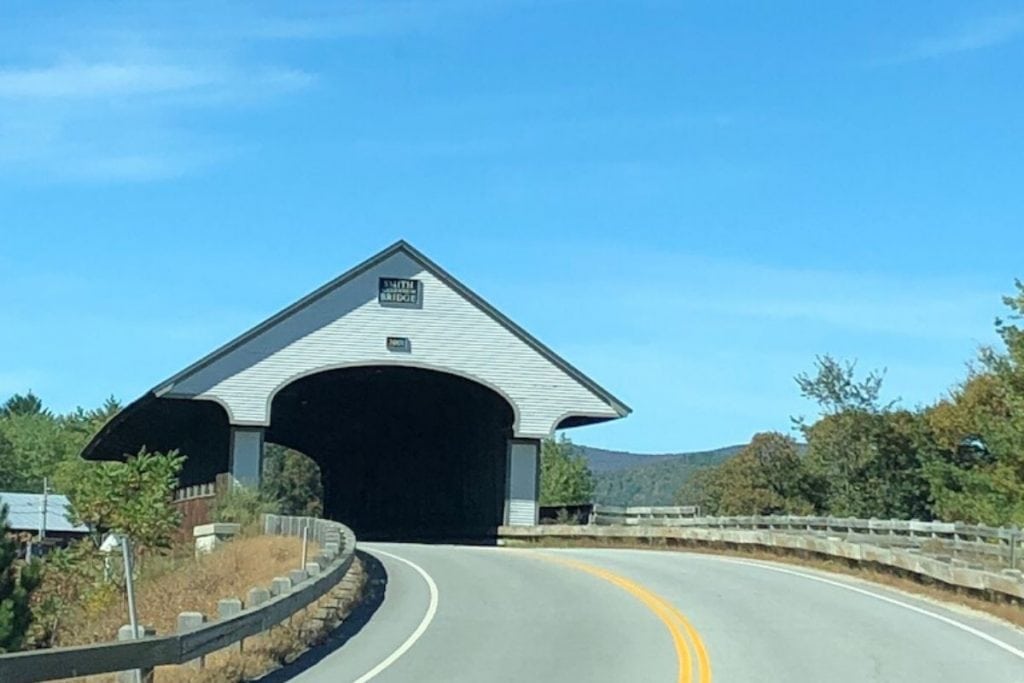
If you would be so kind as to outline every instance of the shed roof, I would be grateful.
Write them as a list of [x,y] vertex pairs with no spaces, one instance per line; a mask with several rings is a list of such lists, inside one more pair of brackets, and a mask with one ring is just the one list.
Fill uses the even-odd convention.
[[[11,529],[17,531],[38,530],[42,517],[43,494],[0,492],[0,504],[8,505],[8,524]],[[87,526],[72,524],[68,519],[69,502],[66,496],[57,494],[48,494],[46,502],[46,530],[55,532],[88,533]]]

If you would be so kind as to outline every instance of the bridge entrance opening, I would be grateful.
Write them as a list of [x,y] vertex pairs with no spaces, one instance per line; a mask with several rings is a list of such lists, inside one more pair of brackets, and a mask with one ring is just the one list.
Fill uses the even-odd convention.
[[504,517],[508,441],[513,432],[514,412],[506,400],[488,387],[453,374],[413,367],[393,366],[369,366],[326,371],[302,378],[286,386],[274,396],[266,440],[302,451],[314,459],[321,469],[324,486],[324,512],[327,517],[345,521],[361,538],[397,539],[464,538],[492,536]]

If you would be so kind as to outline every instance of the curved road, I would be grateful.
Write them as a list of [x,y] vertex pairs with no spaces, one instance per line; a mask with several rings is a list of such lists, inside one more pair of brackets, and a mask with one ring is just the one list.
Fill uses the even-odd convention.
[[299,683],[392,683],[516,681],[658,682],[861,683],[866,681],[1024,683],[1024,632],[989,618],[841,576],[770,563],[690,553],[603,549],[539,550],[417,545],[367,544],[363,548],[381,562],[388,576],[382,601],[367,623],[344,644],[289,680]]

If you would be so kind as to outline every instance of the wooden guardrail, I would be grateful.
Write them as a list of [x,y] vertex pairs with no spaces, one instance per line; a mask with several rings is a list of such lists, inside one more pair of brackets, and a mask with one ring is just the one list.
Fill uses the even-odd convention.
[[291,587],[266,602],[243,609],[239,614],[202,626],[183,634],[155,636],[121,642],[33,651],[0,655],[0,680],[4,683],[29,683],[136,669],[145,670],[158,666],[183,664],[267,631],[307,607],[338,585],[349,571],[355,556],[356,540],[352,531],[342,524],[320,519],[265,515],[265,533],[281,535],[301,535],[304,527],[309,527],[309,537],[320,542],[321,552],[312,561],[319,569],[312,572],[300,571],[299,582],[288,581]]
[[920,550],[913,548],[888,548],[836,537],[760,528],[731,528],[707,526],[623,525],[609,526],[587,525],[540,525],[536,526],[505,526],[498,529],[499,538],[506,542],[512,540],[529,544],[553,540],[561,544],[582,543],[586,545],[621,544],[664,547],[755,548],[841,558],[847,561],[887,567],[949,585],[983,593],[997,598],[1024,602],[1024,571],[1008,568],[994,570],[971,564],[964,560],[947,560],[923,555]]
[[631,526],[668,526],[688,528],[757,529],[812,535],[841,537],[845,540],[888,547],[919,548],[939,557],[947,555],[952,559],[962,556],[1013,569],[1024,566],[1024,531],[1014,527],[994,527],[953,522],[935,522],[804,516],[735,516],[731,517],[697,516],[700,510],[693,506],[669,507],[620,507],[597,505],[590,519],[591,524]]

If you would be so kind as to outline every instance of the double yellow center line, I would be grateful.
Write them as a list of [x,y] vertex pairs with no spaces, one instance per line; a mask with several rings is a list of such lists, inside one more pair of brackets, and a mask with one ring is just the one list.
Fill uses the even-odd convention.
[[615,573],[583,562],[536,553],[537,557],[574,568],[600,578],[619,587],[632,595],[650,609],[664,624],[669,632],[675,647],[678,661],[678,683],[694,683],[693,672],[695,659],[699,683],[711,683],[712,676],[709,658],[704,644],[698,632],[679,610],[667,600],[650,591],[639,584]]

